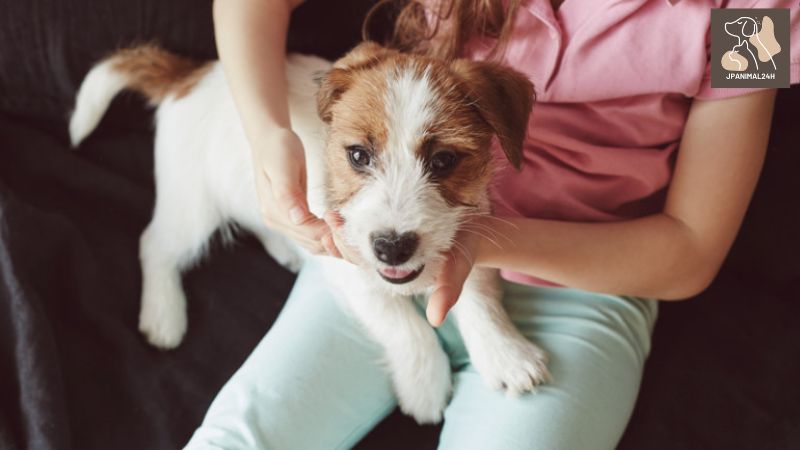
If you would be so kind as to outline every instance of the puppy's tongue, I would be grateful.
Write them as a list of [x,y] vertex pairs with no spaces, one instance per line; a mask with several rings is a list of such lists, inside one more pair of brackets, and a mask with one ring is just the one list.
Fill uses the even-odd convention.
[[412,274],[415,270],[407,269],[402,269],[390,267],[391,268],[384,268],[380,269],[380,273],[384,276],[388,278],[397,279],[401,279],[406,277]]

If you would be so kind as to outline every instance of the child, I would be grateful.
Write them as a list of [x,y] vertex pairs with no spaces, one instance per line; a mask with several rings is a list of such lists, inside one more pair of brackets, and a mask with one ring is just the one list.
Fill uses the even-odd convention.
[[[456,251],[427,302],[427,313],[451,359],[455,383],[439,445],[446,449],[611,449],[620,439],[635,402],[659,300],[681,300],[701,292],[712,281],[729,250],[744,215],[765,155],[775,91],[710,88],[708,45],[710,8],[740,6],[731,2],[647,1],[443,0],[423,11],[422,5],[410,2],[399,16],[395,37],[397,47],[444,57],[496,58],[528,75],[538,91],[521,172],[501,171],[492,193],[494,214],[504,220],[484,219],[482,224],[511,242],[499,247],[476,235],[459,236],[471,259]],[[302,270],[283,312],[245,364],[222,389],[186,449],[223,448],[317,449],[350,448],[395,407],[389,380],[380,363],[381,352],[319,282],[321,271],[312,261]],[[336,240],[337,216],[327,213],[325,221],[310,214],[305,201],[303,149],[289,124],[283,66],[286,27],[295,0],[244,0],[214,3],[219,52],[252,148],[265,221],[313,252],[348,253]],[[486,387],[474,369],[447,311],[456,301],[472,263],[502,269],[505,305],[521,332],[548,350],[553,381],[534,393],[511,399]],[[761,2],[756,7],[792,7],[793,33],[791,82],[800,81],[797,34],[798,8],[793,2]]]

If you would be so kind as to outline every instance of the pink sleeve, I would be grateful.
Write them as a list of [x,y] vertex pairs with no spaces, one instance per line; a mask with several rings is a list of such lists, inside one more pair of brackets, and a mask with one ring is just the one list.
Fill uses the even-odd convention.
[[[727,7],[732,8],[743,8],[747,7],[764,8],[788,8],[790,11],[790,46],[790,84],[796,84],[800,83],[800,5],[797,0],[759,0],[754,3],[750,0],[744,5],[734,5],[734,1],[729,2]],[[693,98],[703,100],[710,100],[726,98],[742,95],[764,89],[765,88],[712,88],[710,77],[710,61],[706,66],[704,76],[699,89]]]

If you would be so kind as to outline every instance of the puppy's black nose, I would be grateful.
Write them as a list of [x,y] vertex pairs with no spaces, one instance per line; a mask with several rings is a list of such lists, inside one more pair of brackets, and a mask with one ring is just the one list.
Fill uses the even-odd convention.
[[375,256],[381,261],[392,266],[402,264],[408,261],[414,253],[419,243],[419,238],[417,234],[413,232],[408,232],[398,235],[394,230],[385,232],[373,233],[370,235]]

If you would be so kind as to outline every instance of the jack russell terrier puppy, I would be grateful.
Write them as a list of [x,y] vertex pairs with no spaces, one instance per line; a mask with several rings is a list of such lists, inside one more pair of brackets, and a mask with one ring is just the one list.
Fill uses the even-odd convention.
[[[263,226],[249,147],[220,63],[191,61],[148,45],[116,52],[93,67],[81,85],[70,124],[71,143],[76,147],[96,127],[112,99],[124,88],[141,92],[157,110],[155,144],[156,204],[152,220],[141,236],[140,253],[143,282],[139,327],[152,345],[166,350],[180,344],[187,328],[186,305],[180,273],[197,261],[214,231],[233,223],[253,232],[276,261],[295,271],[305,257],[322,258],[330,288],[340,290],[346,308],[360,320],[369,335],[383,347],[400,408],[421,423],[440,422],[451,391],[451,367],[433,329],[416,309],[409,296],[429,292],[459,229],[472,216],[490,214],[487,190],[493,174],[492,139],[497,139],[510,163],[518,167],[534,95],[533,86],[526,77],[502,65],[460,59],[450,62],[396,52],[373,43],[363,43],[333,64],[315,57],[290,55],[286,64],[292,126],[306,148],[309,201],[314,213],[337,210],[345,221],[340,235],[356,251],[363,262],[359,267],[335,258],[307,255],[283,236]],[[502,307],[498,271],[475,266],[454,309],[455,318],[474,366],[491,387],[515,394],[531,391],[548,378],[545,352],[520,334]]]

